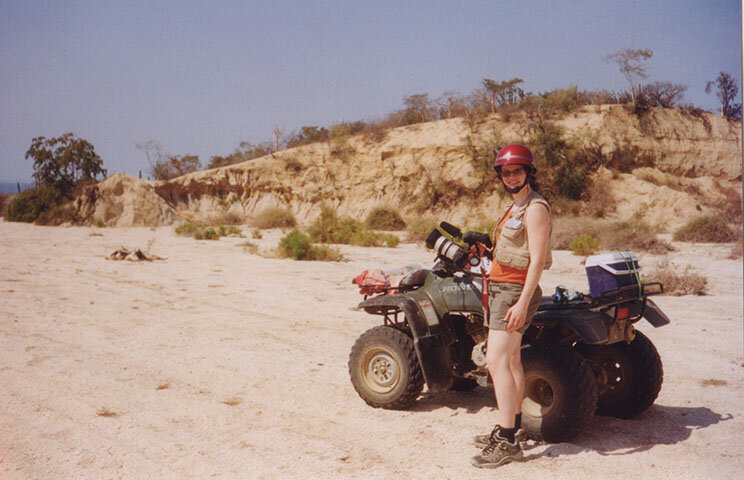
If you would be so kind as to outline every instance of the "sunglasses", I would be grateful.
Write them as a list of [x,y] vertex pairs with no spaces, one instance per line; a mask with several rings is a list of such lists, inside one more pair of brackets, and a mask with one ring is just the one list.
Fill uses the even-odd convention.
[[[508,178],[514,176],[520,176],[526,174],[526,171],[522,168],[521,168],[511,171],[501,170],[501,177],[504,178]],[[495,167],[494,170],[498,171]]]

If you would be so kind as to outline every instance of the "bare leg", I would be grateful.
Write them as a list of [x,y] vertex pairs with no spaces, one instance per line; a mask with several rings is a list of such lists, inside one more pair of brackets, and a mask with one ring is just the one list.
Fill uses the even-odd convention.
[[522,397],[519,393],[524,391],[524,379],[520,361],[516,379],[512,369],[513,357],[519,354],[519,347],[521,343],[521,334],[517,332],[507,332],[503,330],[489,330],[487,349],[487,363],[494,385],[494,390],[498,406],[497,424],[504,428],[514,428],[515,415],[521,408]]
[[515,411],[515,415],[521,413],[521,407],[525,392],[525,382],[524,373],[521,361],[521,334],[520,336],[520,343],[515,350],[510,359],[510,368],[517,387],[517,402]]

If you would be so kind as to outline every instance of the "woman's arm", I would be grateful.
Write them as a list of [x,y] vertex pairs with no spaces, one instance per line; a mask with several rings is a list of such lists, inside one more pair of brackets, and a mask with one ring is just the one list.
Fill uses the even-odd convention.
[[505,319],[508,323],[506,331],[513,331],[521,327],[525,322],[529,303],[538,285],[544,267],[549,241],[551,220],[549,210],[541,203],[533,203],[527,208],[524,217],[530,260],[524,287],[517,303],[508,310]]

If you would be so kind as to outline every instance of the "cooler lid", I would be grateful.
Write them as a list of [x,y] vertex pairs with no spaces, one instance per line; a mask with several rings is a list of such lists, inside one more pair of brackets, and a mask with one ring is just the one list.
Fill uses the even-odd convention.
[[613,252],[604,254],[588,256],[585,263],[585,268],[594,267],[600,267],[614,274],[623,273],[628,273],[630,270],[623,268],[627,262],[632,262],[636,269],[640,270],[636,254],[632,252]]

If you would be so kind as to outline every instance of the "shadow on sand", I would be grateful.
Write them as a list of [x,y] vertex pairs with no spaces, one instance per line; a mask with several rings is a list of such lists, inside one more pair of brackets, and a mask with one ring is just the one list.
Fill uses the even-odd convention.
[[[705,428],[733,418],[732,414],[719,414],[706,407],[691,407],[654,405],[636,418],[627,420],[601,416],[595,416],[579,436],[569,442],[548,445],[546,449],[536,454],[526,455],[526,459],[542,457],[558,457],[564,455],[573,455],[586,451],[592,451],[604,455],[623,455],[646,451],[657,445],[672,445],[687,440],[694,430]],[[476,413],[484,409],[495,408],[495,401],[490,389],[478,388],[471,392],[447,392],[436,394],[424,393],[410,410],[424,412],[445,408],[456,409],[463,408],[469,413]],[[533,449],[528,446],[527,450]]]

